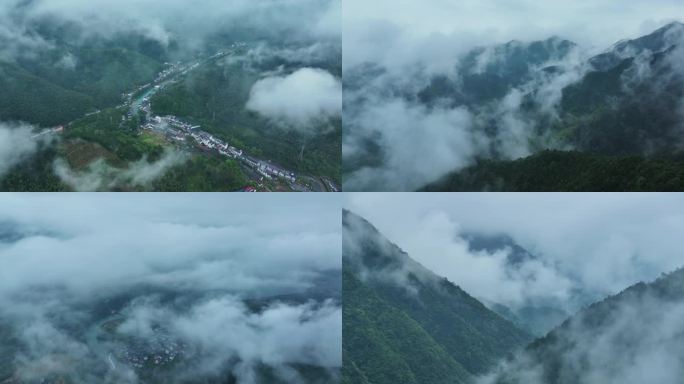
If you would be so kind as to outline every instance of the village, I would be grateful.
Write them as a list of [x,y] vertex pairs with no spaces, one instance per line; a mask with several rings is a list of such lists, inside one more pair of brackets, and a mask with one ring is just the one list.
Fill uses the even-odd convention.
[[[201,126],[191,124],[175,116],[157,116],[152,113],[151,100],[155,94],[178,81],[180,77],[197,68],[204,63],[236,53],[245,48],[247,44],[243,42],[235,42],[228,49],[219,51],[203,61],[199,59],[186,63],[181,62],[165,63],[165,69],[160,72],[153,82],[142,85],[130,92],[122,94],[123,102],[116,108],[128,110],[122,117],[121,128],[130,121],[140,117],[141,121],[140,132],[153,132],[163,137],[170,143],[180,147],[190,149],[194,148],[204,152],[214,152],[224,157],[236,160],[244,167],[250,171],[250,177],[264,190],[265,183],[286,186],[289,190],[303,192],[309,191],[322,192],[339,192],[339,187],[330,179],[323,177],[318,178],[309,176],[299,175],[273,163],[248,154],[211,134],[201,130]],[[62,133],[64,129],[63,125],[38,132],[34,137]],[[247,185],[242,191],[247,192],[257,192],[256,188]],[[86,117],[101,113],[100,109],[85,115]]]
[[[155,335],[154,346],[147,342],[132,342],[124,346],[122,350],[117,353],[118,357],[133,368],[137,369],[141,369],[152,366],[164,366],[172,363],[183,355],[185,346],[181,343],[173,339],[169,336],[158,331]],[[110,354],[110,368],[117,369]]]
[[[194,126],[174,116],[153,116],[148,122],[143,125],[142,129],[164,134],[169,141],[177,143],[181,145],[185,144],[196,145],[200,150],[209,151],[214,151],[223,156],[237,160],[249,167],[267,180],[271,180],[279,178],[290,183],[296,183],[296,174],[270,163],[245,154],[243,150],[238,149],[209,133],[200,130],[201,126]],[[143,106],[143,110],[149,111],[149,104]]]
[[[207,132],[201,130],[199,125],[193,125],[175,116],[157,116],[152,114],[151,100],[154,95],[176,81],[177,77],[181,76],[201,65],[201,61],[197,60],[187,64],[179,63],[166,63],[168,67],[158,75],[154,82],[143,85],[132,92],[124,95],[124,102],[121,106],[129,108],[127,114],[122,117],[122,124],[140,115],[145,116],[141,132],[145,131],[154,132],[164,136],[169,142],[181,147],[195,147],[202,151],[213,151],[228,158],[235,159],[255,173],[258,177],[257,183],[281,181],[287,183],[289,188],[295,191],[330,191],[337,193],[338,189],[332,181],[325,179],[319,181],[311,180],[312,187],[297,182],[297,174],[272,163],[252,156]],[[232,44],[228,50],[222,50],[211,56],[207,61],[221,58],[245,48],[247,43],[239,42]],[[254,188],[246,187],[243,191],[256,192]]]

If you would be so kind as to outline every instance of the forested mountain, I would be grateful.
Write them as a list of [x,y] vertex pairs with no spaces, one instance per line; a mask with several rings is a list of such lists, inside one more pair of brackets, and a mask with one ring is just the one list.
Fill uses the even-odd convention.
[[[345,107],[349,154],[345,160],[345,182],[353,189],[369,188],[383,189],[380,180],[404,177],[394,183],[397,188],[464,191],[491,190],[517,191],[572,190],[620,191],[625,190],[682,190],[680,175],[684,170],[678,158],[684,146],[682,139],[684,87],[684,23],[673,22],[643,37],[619,42],[600,53],[558,37],[528,42],[517,41],[472,49],[456,56],[449,68],[434,74],[423,68],[403,70],[405,77],[399,77],[394,69],[373,62],[351,68],[345,81]],[[394,131],[385,132],[377,127],[382,117]],[[578,153],[548,153],[544,151],[574,151]],[[638,169],[629,169],[629,163],[638,163]],[[411,143],[399,144],[412,135]],[[395,121],[388,120],[394,115],[403,116]]]
[[[236,191],[240,190],[279,191],[333,191],[340,182],[341,106],[332,105],[334,96],[341,98],[341,90],[334,87],[341,74],[341,49],[334,37],[312,33],[282,35],[271,28],[262,29],[260,19],[225,24],[214,21],[200,29],[192,25],[195,19],[180,24],[172,11],[162,12],[145,22],[144,17],[121,6],[123,14],[133,19],[117,20],[117,16],[81,3],[73,8],[101,17],[102,27],[72,17],[67,8],[50,13],[44,10],[52,4],[41,1],[20,1],[0,7],[0,21],[9,25],[0,34],[0,102],[0,135],[12,135],[12,140],[27,143],[17,155],[0,147],[0,160],[11,165],[0,168],[0,189],[8,191],[116,190],[131,191]],[[283,13],[307,4],[273,4],[258,8],[265,13],[279,13],[278,25],[291,30]],[[311,105],[322,98],[315,81],[328,81],[324,112]],[[264,82],[258,111],[248,109],[255,87]],[[309,16],[316,17],[335,1],[310,3]],[[327,76],[287,78],[305,68],[323,71]],[[280,124],[288,115],[307,115],[291,125]],[[309,116],[320,114],[330,118],[309,127]],[[290,87],[274,96],[273,87]],[[294,99],[295,107],[280,106]],[[183,11],[183,4],[175,4],[174,9]],[[215,11],[198,7],[198,13]],[[148,8],[135,4],[147,14]]]
[[492,376],[491,382],[510,384],[539,384],[650,383],[672,384],[681,382],[684,364],[684,326],[680,320],[684,309],[684,270],[680,269],[651,283],[639,283],[618,294],[590,306],[568,320],[546,336],[535,341],[522,353],[501,367],[498,373]]
[[[574,290],[571,295],[562,302],[556,299],[548,298],[527,301],[520,303],[513,308],[499,303],[485,303],[490,309],[513,323],[530,334],[538,337],[542,336],[563,322],[569,316],[566,309],[568,301],[573,302],[572,307],[577,302],[581,302],[585,300],[586,293],[579,290]],[[538,255],[532,253],[520,245],[508,235],[486,235],[474,233],[467,233],[462,236],[468,244],[469,252],[485,252],[490,255],[497,253],[502,253],[506,255],[505,264],[506,273],[519,273],[521,268],[525,268],[526,263],[530,262],[539,261]],[[534,274],[527,274],[528,278],[535,279]]]
[[181,82],[158,94],[152,100],[152,108],[155,113],[162,115],[174,115],[189,119],[202,125],[204,129],[258,156],[264,156],[274,160],[286,167],[297,171],[318,175],[324,175],[334,180],[340,181],[341,148],[341,121],[338,119],[331,125],[326,122],[317,127],[304,130],[285,129],[245,108],[250,98],[250,92],[257,81],[263,77],[263,73],[283,71],[291,73],[301,67],[314,65],[331,73],[341,74],[339,57],[333,55],[307,63],[296,62],[277,55],[262,53],[265,57],[250,62],[247,57],[217,62],[206,66],[192,73]]
[[684,161],[680,154],[652,156],[648,157],[635,155],[615,156],[586,153],[575,151],[559,151],[543,151],[528,157],[512,161],[496,160],[480,160],[474,165],[450,174],[422,189],[426,191],[550,191],[566,192],[571,191],[684,191]]
[[40,52],[35,55],[4,62],[0,60],[0,85],[5,90],[0,97],[0,121],[22,121],[41,126],[51,126],[67,123],[97,109],[115,106],[121,102],[123,93],[153,80],[162,67],[163,62],[168,58],[167,50],[156,42],[136,35],[124,36],[110,40],[94,38],[87,42],[77,45],[68,43],[69,31],[58,29],[43,28],[39,25],[36,27],[45,40],[52,42],[54,47],[48,51]]
[[557,69],[548,63],[560,62],[572,52],[576,47],[575,43],[555,37],[546,40],[527,43],[514,40],[505,44],[491,47],[479,47],[469,52],[459,60],[457,65],[461,72],[461,77],[457,80],[444,76],[437,76],[432,79],[429,85],[418,94],[421,101],[431,105],[448,100],[455,106],[464,105],[475,107],[503,98],[514,88],[523,86],[530,81],[534,81],[539,66],[549,66],[544,68],[544,72],[553,73]]
[[385,238],[369,222],[345,210],[343,218],[344,233],[343,256],[343,382],[379,384],[388,383],[468,383],[476,376],[486,373],[502,358],[525,345],[532,337],[489,309],[455,285],[421,266],[395,245]]

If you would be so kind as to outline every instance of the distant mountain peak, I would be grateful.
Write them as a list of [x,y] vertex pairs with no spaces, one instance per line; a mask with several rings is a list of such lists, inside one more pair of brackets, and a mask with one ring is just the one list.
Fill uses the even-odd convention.
[[635,55],[647,50],[654,53],[661,52],[679,43],[684,35],[684,24],[677,22],[672,22],[648,34],[635,39],[623,40],[614,45],[613,51],[623,54],[631,55]]

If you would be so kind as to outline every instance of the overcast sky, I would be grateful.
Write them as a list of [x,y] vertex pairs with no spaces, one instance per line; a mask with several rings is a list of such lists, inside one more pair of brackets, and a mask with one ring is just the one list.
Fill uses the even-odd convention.
[[[438,274],[446,277],[480,299],[516,306],[526,299],[567,299],[575,287],[600,297],[617,292],[641,280],[648,281],[684,265],[684,255],[681,251],[681,235],[684,231],[684,196],[677,194],[501,194],[449,194],[401,193],[395,194],[360,194],[347,195],[346,207],[369,221],[413,258]],[[460,233],[506,234],[539,257],[539,261],[525,263],[520,274],[509,274],[504,262],[507,252],[492,254],[472,252],[458,234]]]
[[361,0],[346,0],[343,9],[344,59],[346,66],[366,60],[376,61],[395,60],[406,60],[406,56],[419,56],[435,50],[460,51],[474,46],[506,42],[514,39],[523,40],[544,39],[554,35],[569,39],[587,47],[594,46],[606,48],[621,39],[638,37],[674,20],[684,21],[684,2],[676,0],[575,0],[571,1],[553,0],[462,0],[458,1],[440,0],[378,0],[370,2]]

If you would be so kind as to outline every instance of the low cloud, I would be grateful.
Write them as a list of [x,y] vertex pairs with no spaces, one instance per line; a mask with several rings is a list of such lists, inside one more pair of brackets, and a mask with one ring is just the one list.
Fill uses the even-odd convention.
[[0,123],[0,177],[4,176],[11,168],[25,160],[38,150],[38,146],[41,139],[35,133],[34,127],[23,124]]
[[575,317],[554,332],[553,337],[544,339],[544,349],[535,349],[524,351],[513,359],[504,363],[491,374],[478,380],[478,384],[488,384],[504,382],[537,384],[548,383],[548,376],[559,378],[553,382],[561,383],[580,382],[589,384],[614,383],[636,384],[650,382],[669,384],[679,383],[684,372],[681,356],[684,352],[681,342],[681,336],[684,329],[680,320],[684,314],[684,304],[678,299],[669,298],[655,292],[638,293],[633,291],[621,297],[619,301],[612,299],[612,304],[602,303],[603,311],[599,312],[598,307],[593,307]]
[[320,40],[339,40],[341,33],[341,20],[333,15],[341,9],[340,0],[267,0],[263,1],[235,0],[228,1],[214,0],[203,1],[201,5],[192,6],[182,0],[144,0],[102,1],[95,3],[85,0],[36,0],[32,1],[8,0],[0,4],[0,42],[8,42],[0,47],[0,57],[9,60],[51,49],[54,45],[50,38],[37,32],[37,24],[46,22],[52,25],[68,25],[74,27],[72,32],[77,32],[77,38],[72,43],[94,38],[110,39],[125,34],[136,33],[166,46],[173,40],[186,48],[199,48],[205,43],[206,39],[219,33],[230,32],[237,34],[247,31],[256,38],[274,38],[293,41]]
[[366,220],[350,212],[345,212],[343,220],[343,243],[342,252],[347,268],[364,281],[378,281],[384,283],[389,283],[405,289],[409,294],[416,295],[417,289],[411,282],[411,278],[417,278],[423,283],[439,287],[439,281],[434,278],[435,274],[427,270],[408,255],[400,248],[389,240]]
[[117,188],[134,187],[144,187],[163,176],[168,170],[185,162],[188,157],[184,153],[173,150],[167,150],[161,158],[154,162],[149,162],[144,158],[130,164],[124,169],[112,167],[105,160],[100,159],[88,165],[84,171],[73,170],[64,159],[56,159],[53,166],[56,175],[66,184],[75,190],[80,192],[110,190]]
[[[440,1],[377,2],[373,4],[352,0],[343,9],[345,86],[344,91],[344,183],[347,190],[416,190],[452,171],[458,171],[475,163],[477,159],[513,160],[547,149],[571,150],[574,144],[564,135],[554,131],[559,122],[561,99],[565,88],[580,81],[592,68],[587,59],[609,48],[619,40],[639,37],[671,22],[683,5],[670,0],[626,6],[621,2],[611,0],[598,5],[594,2],[580,1],[569,4],[552,3],[541,5],[533,1],[521,0],[509,5],[497,0],[460,2],[451,5]],[[439,124],[432,130],[423,124],[441,119],[444,112],[459,109],[470,115],[470,124]],[[648,55],[641,55],[628,80],[643,80],[651,61]],[[591,18],[604,19],[618,10],[623,17],[607,23],[586,23]],[[399,129],[396,116],[402,117],[412,129]],[[377,110],[390,112],[383,118],[374,118]],[[447,156],[441,142],[456,152]],[[420,109],[424,118],[410,119]]]
[[252,88],[246,107],[264,116],[278,125],[305,131],[315,126],[323,124],[330,119],[340,116],[342,108],[342,86],[339,80],[325,70],[310,68],[302,68],[288,75],[269,77],[259,80]]
[[410,249],[420,249],[421,255],[419,259],[421,263],[464,288],[469,292],[487,303],[500,303],[516,309],[532,303],[553,302],[557,303],[567,301],[572,290],[577,288],[576,284],[546,260],[535,259],[525,260],[515,267],[508,261],[512,250],[505,248],[494,251],[472,251],[458,223],[446,213],[434,213],[427,215],[417,222],[415,234],[402,242]]
[[[527,305],[544,305],[552,303],[570,313],[596,299],[615,293],[639,281],[653,280],[662,272],[674,270],[684,264],[684,257],[677,251],[678,235],[684,227],[684,211],[677,209],[682,204],[680,196],[639,194],[628,195],[566,194],[540,196],[533,194],[479,194],[469,195],[435,194],[426,200],[407,194],[357,194],[348,198],[347,207],[370,221],[385,235],[418,262],[450,280],[483,301],[507,305],[514,309]],[[473,234],[492,236],[506,235],[534,256],[512,264],[507,260],[513,250],[509,247],[501,247],[494,251],[470,249],[468,238]]]
[[453,169],[468,165],[480,147],[484,147],[486,138],[475,130],[474,116],[465,108],[459,107],[455,108],[439,107],[432,109],[397,98],[381,100],[370,100],[357,115],[345,114],[345,139],[343,145],[343,154],[345,162],[353,162],[356,158],[368,155],[363,143],[372,140],[378,145],[380,154],[383,159],[381,166],[365,166],[346,175],[344,183],[347,190],[415,190],[436,179]]
[[258,197],[235,195],[228,199],[219,194],[77,194],[3,196],[0,213],[0,239],[0,335],[2,356],[13,356],[10,360],[0,359],[0,377],[7,374],[27,380],[61,376],[74,383],[107,382],[145,382],[130,356],[170,356],[172,350],[179,365],[167,366],[171,378],[223,377],[231,372],[246,383],[264,366],[272,369],[287,382],[298,383],[299,375],[293,365],[313,364],[335,376],[341,365],[341,320],[339,288],[319,291],[319,280],[326,287],[339,278],[341,263],[340,205],[336,196],[263,195]]
[[118,328],[118,332],[137,337],[155,337],[155,327],[167,329],[190,347],[202,362],[195,368],[195,372],[183,372],[186,378],[211,374],[230,368],[241,384],[256,383],[256,371],[261,363],[275,368],[280,376],[290,376],[288,382],[297,383],[305,382],[295,371],[287,367],[293,364],[304,364],[331,369],[340,368],[341,360],[341,308],[332,302],[295,305],[280,303],[272,304],[257,314],[249,310],[241,300],[230,295],[200,303],[180,314],[148,302],[138,303],[127,309],[129,313],[126,321]]

